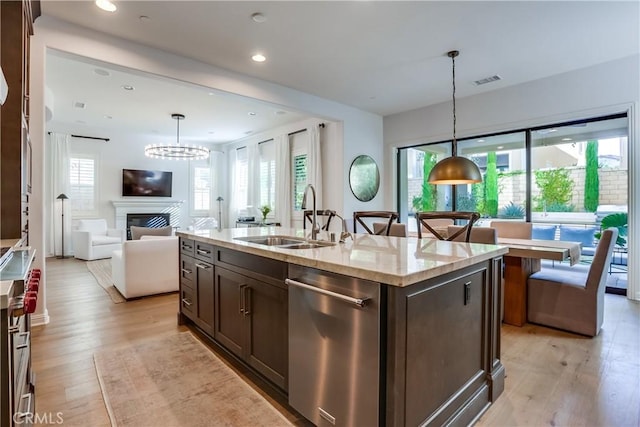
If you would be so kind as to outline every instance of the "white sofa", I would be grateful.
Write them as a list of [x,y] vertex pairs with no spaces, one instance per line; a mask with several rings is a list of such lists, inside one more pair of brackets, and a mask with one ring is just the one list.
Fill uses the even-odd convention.
[[123,242],[121,250],[113,251],[111,260],[113,284],[126,299],[175,291],[179,290],[179,258],[178,237],[142,236],[140,240],[131,240]]
[[114,250],[120,249],[122,243],[126,238],[125,230],[111,229],[107,227],[107,223],[105,219],[85,219],[78,220],[77,227],[72,233],[73,249],[75,258],[85,260],[92,260],[105,258],[109,258]]

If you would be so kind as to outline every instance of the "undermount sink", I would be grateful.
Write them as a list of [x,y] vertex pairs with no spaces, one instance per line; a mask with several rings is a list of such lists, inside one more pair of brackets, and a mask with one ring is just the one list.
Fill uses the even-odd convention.
[[238,237],[234,239],[251,243],[268,246],[274,246],[286,249],[309,249],[330,246],[332,246],[336,243],[317,241],[307,241],[303,238],[287,236],[256,236]]

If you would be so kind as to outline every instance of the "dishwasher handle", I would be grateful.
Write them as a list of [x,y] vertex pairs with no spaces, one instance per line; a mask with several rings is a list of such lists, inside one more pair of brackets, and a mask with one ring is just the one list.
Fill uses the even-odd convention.
[[327,290],[311,285],[287,278],[284,282],[288,285],[294,286],[302,288],[318,293],[336,298],[353,304],[359,307],[364,307],[369,299],[370,298],[356,298],[339,293]]

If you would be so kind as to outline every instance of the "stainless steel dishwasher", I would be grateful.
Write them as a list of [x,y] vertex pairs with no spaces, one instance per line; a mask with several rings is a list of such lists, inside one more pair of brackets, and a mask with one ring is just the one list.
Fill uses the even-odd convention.
[[380,402],[380,348],[381,344],[380,321],[381,287],[379,283],[340,275],[319,270],[290,264],[287,278],[289,302],[289,404],[317,426],[378,426]]

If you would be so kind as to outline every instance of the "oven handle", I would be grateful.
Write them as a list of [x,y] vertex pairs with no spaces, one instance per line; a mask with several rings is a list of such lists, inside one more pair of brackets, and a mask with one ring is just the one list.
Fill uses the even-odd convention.
[[304,283],[291,279],[286,278],[284,282],[288,285],[299,287],[305,289],[328,296],[336,298],[353,304],[359,307],[364,307],[369,299],[370,298],[356,298],[324,289]]

